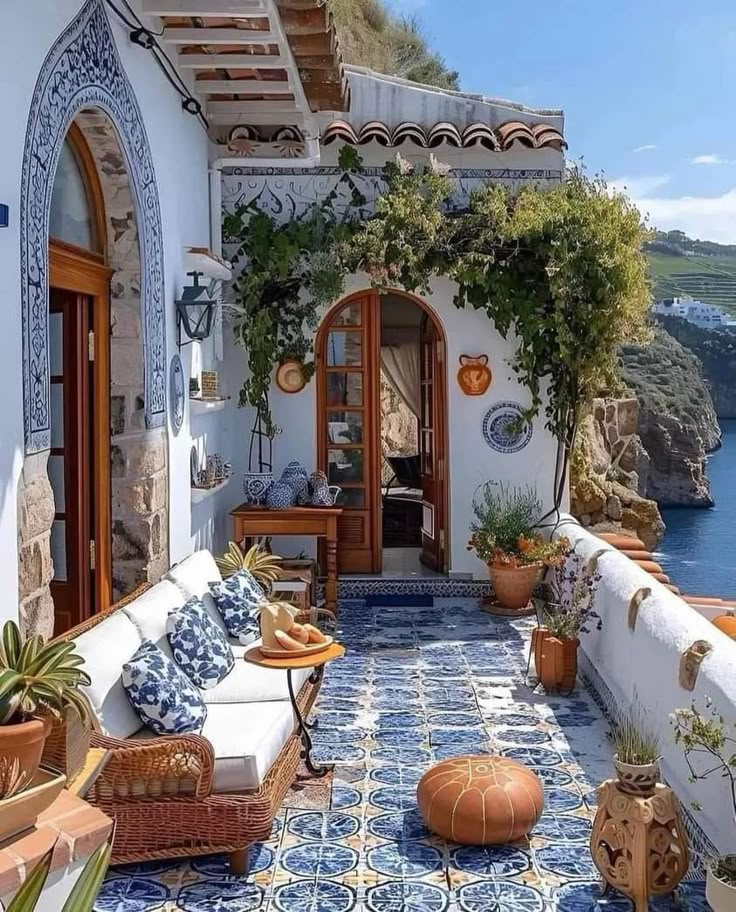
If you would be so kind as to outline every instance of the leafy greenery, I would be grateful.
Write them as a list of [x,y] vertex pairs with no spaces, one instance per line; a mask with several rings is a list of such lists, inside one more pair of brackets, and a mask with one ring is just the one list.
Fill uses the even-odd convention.
[[602,619],[595,609],[595,598],[598,584],[601,578],[596,568],[598,553],[585,561],[578,553],[569,551],[569,542],[565,539],[558,539],[565,544],[563,554],[564,560],[559,560],[554,563],[546,582],[547,598],[542,608],[542,622],[552,635],[560,639],[575,639],[582,633],[588,633],[593,622],[598,630],[602,630]]
[[617,759],[623,763],[640,766],[656,763],[661,758],[661,740],[659,736],[649,730],[639,712],[635,709],[632,715],[617,719],[612,728],[611,737],[615,750]]
[[552,564],[562,559],[569,545],[566,539],[548,542],[535,530],[542,517],[542,506],[533,487],[511,488],[496,482],[487,482],[480,488],[480,494],[473,499],[473,512],[475,517],[470,528],[471,536],[467,549],[475,551],[480,559],[495,566],[515,567],[538,563]]
[[[108,868],[112,850],[112,838],[96,850],[88,859],[67,898],[61,912],[93,912],[93,907]],[[35,866],[6,908],[6,912],[32,912],[36,909],[51,868],[52,859],[56,845],[54,845]]]
[[[710,698],[706,697],[706,708],[702,712],[693,701],[690,707],[676,710],[671,719],[674,729],[675,744],[681,746],[689,769],[691,782],[704,781],[715,775],[726,781],[728,796],[736,825],[736,727],[727,725],[723,716],[717,709]],[[715,876],[736,888],[736,855],[718,858],[713,865]],[[694,809],[700,810],[699,804],[693,803]]]
[[618,346],[625,341],[644,341],[648,335],[649,289],[641,246],[647,234],[637,211],[623,195],[611,194],[603,181],[586,177],[580,170],[572,170],[562,184],[549,188],[525,187],[516,193],[494,183],[473,192],[464,211],[450,206],[450,196],[455,183],[435,165],[418,174],[403,163],[388,169],[389,190],[381,199],[374,218],[352,239],[352,266],[366,268],[378,288],[397,283],[408,290],[426,291],[432,276],[445,274],[459,285],[455,305],[483,310],[504,338],[513,333],[519,346],[512,366],[531,393],[532,403],[525,416],[527,421],[538,415],[547,392],[547,427],[571,449],[580,405],[606,386],[616,383]]
[[[429,166],[417,171],[400,157],[385,167],[386,192],[377,199],[374,217],[360,221],[365,201],[355,189],[352,204],[339,219],[333,210],[336,191],[301,218],[279,225],[264,213],[245,206],[228,217],[225,232],[239,243],[238,257],[247,267],[236,283],[236,340],[247,349],[251,374],[241,392],[241,403],[255,406],[267,420],[267,428],[275,433],[268,406],[270,374],[276,362],[292,356],[304,360],[312,351],[305,332],[316,325],[318,310],[341,296],[345,273],[367,271],[376,288],[426,292],[434,276],[447,276],[458,284],[455,305],[484,311],[504,338],[512,334],[518,345],[512,366],[532,396],[525,420],[531,421],[545,405],[547,427],[569,451],[573,445],[580,407],[601,389],[617,382],[617,354],[620,343],[646,340],[649,291],[641,246],[647,234],[637,211],[623,195],[610,193],[604,182],[573,169],[562,184],[547,188],[528,186],[517,192],[492,184],[473,192],[463,209],[454,203],[455,180],[433,157]],[[341,164],[348,170],[360,169],[356,151],[345,149]]]
[[88,675],[81,668],[85,660],[76,653],[75,643],[59,641],[45,644],[40,635],[30,637],[24,641],[16,622],[8,621],[4,625],[0,647],[0,725],[12,724],[45,712],[60,716],[67,705],[75,708],[82,718],[86,718],[88,713],[87,703],[79,691],[79,686],[86,686],[91,683]]
[[414,16],[396,16],[391,14],[382,0],[329,0],[330,7],[334,14],[343,57],[346,62],[365,66],[385,74],[402,77],[413,81],[453,90],[459,89],[458,73],[449,69],[440,55],[429,48],[418,19]]
[[257,582],[267,589],[281,576],[281,570],[282,558],[268,552],[261,546],[255,543],[245,554],[236,542],[229,542],[228,549],[221,557],[214,559],[223,577],[227,578],[244,569],[250,572]]

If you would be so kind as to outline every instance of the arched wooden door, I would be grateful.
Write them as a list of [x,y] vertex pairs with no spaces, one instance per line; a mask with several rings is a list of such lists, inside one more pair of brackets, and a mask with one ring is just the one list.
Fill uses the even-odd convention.
[[338,570],[342,573],[375,573],[381,570],[380,431],[378,409],[378,391],[380,331],[378,294],[369,291],[352,297],[328,316],[319,333],[316,350],[318,390],[318,463],[327,474],[330,483],[343,489],[338,504],[345,509],[338,526]]

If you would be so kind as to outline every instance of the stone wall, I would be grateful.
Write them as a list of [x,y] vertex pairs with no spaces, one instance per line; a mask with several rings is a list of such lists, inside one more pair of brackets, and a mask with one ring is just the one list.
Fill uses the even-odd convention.
[[[141,267],[135,208],[125,161],[112,123],[102,112],[84,111],[76,120],[90,147],[99,175],[105,204],[107,227],[107,262],[114,271],[111,283],[111,398],[112,554],[113,598],[118,598],[143,581],[156,582],[168,568],[168,443],[165,429],[146,430],[144,412],[144,375],[140,283]],[[53,492],[47,474],[48,452],[31,455],[25,459],[18,491],[19,611],[21,627],[25,633],[39,633],[47,638],[54,632],[54,610],[49,586],[54,575],[49,536],[55,513]]]
[[54,611],[49,586],[53,573],[50,544],[50,531],[54,517],[54,495],[47,475],[48,450],[26,457],[19,482],[17,497],[18,504],[19,602],[19,624],[24,635],[39,633],[47,639],[53,634],[54,622]]
[[112,123],[102,112],[88,111],[80,114],[77,121],[87,140],[98,168],[105,202],[108,238],[107,263],[115,271],[111,283],[111,434],[113,596],[117,599],[145,581],[156,582],[168,568],[167,469],[167,437],[164,429],[147,430],[145,426],[143,342],[141,318],[141,262],[135,208],[125,161]]
[[592,410],[583,420],[579,433],[578,446],[573,458],[571,477],[571,511],[585,527],[600,531],[627,530],[637,535],[653,550],[664,532],[664,526],[656,503],[639,496],[642,482],[641,475],[647,471],[648,457],[638,436],[640,408],[637,398],[614,399],[594,399]]
[[[418,453],[418,432],[417,419],[388,381],[382,371],[381,378],[380,399],[382,452],[384,456],[412,455]],[[385,485],[393,475],[389,465],[384,462],[382,466],[382,480]]]

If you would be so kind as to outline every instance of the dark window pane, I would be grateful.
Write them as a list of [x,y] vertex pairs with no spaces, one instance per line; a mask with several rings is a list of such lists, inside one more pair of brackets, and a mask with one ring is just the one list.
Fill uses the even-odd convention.
[[332,444],[361,444],[363,440],[363,414],[359,412],[328,412],[328,442]]
[[330,333],[327,342],[327,365],[331,367],[342,366],[360,366],[362,362],[362,333],[358,331],[337,331]]
[[60,312],[54,312],[49,314],[49,337],[50,371],[51,376],[63,374],[63,314]]
[[50,547],[54,570],[54,579],[58,581],[64,581],[68,580],[67,561],[66,536],[66,522],[59,520],[53,522],[51,529],[50,540]]
[[363,471],[364,455],[362,449],[351,450],[331,449],[328,452],[328,475],[330,484],[340,485],[347,482],[363,482]]
[[60,513],[65,512],[65,490],[64,467],[64,457],[60,455],[50,455],[48,462],[48,474],[54,496],[55,506],[55,512]]
[[350,488],[342,490],[337,502],[338,506],[349,508],[364,508],[365,504],[365,492],[363,488]]
[[362,406],[362,374],[357,372],[347,373],[337,373],[329,372],[327,376],[327,405],[331,407],[342,406]]
[[51,386],[51,447],[56,448],[60,448],[64,446],[64,386],[60,383],[52,383]]

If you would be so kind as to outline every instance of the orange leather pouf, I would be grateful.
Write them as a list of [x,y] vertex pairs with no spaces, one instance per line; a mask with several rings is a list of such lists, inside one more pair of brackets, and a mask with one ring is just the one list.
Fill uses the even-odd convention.
[[530,832],[536,824],[543,810],[544,802],[543,787],[538,777],[523,764],[508,758],[485,756],[467,756],[446,760],[429,770],[421,779],[417,788],[417,800],[420,811],[428,827],[436,834],[448,840],[467,845],[499,845],[516,841]]

